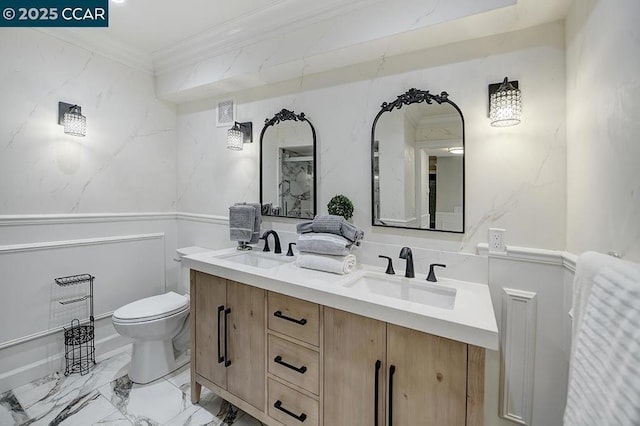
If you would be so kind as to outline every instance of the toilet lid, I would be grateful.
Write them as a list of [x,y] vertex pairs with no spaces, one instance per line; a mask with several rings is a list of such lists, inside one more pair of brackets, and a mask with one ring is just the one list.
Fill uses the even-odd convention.
[[172,291],[167,293],[138,300],[121,307],[114,312],[113,317],[122,320],[148,320],[165,317],[189,307],[189,299]]

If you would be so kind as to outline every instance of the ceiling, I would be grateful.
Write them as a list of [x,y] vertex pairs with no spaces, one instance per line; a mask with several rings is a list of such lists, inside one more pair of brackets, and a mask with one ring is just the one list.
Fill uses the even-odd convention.
[[[245,50],[244,55],[253,48],[254,56],[266,50],[262,46],[277,48],[278,43],[291,47],[292,39],[300,39],[299,53],[287,57],[280,51],[271,52],[263,58],[277,76],[270,79],[268,67],[252,65],[238,71],[236,79],[257,80],[265,84],[286,76],[283,70],[302,61],[311,73],[371,60],[383,46],[386,55],[396,55],[470,39],[513,31],[564,19],[572,0],[285,0],[125,0],[120,4],[110,0],[109,28],[68,28],[40,29],[49,34],[158,76],[169,76],[174,80],[187,78],[192,69],[199,69],[206,60],[212,69],[216,60],[223,69],[227,67],[224,56]],[[227,73],[219,81],[233,77]],[[327,66],[314,67],[314,61]],[[233,86],[242,88],[243,84]]]
[[240,25],[249,18],[256,18],[256,25],[265,28],[269,26],[268,18],[275,12],[286,17],[285,23],[294,22],[303,15],[355,2],[347,0],[329,0],[325,1],[309,0],[298,0],[294,2],[287,0],[188,0],[184,1],[150,0],[125,0],[124,3],[110,3],[110,27],[102,30],[106,35],[148,54],[156,52],[183,42],[187,42],[191,38],[208,30],[225,29],[224,35],[232,35],[248,30]]

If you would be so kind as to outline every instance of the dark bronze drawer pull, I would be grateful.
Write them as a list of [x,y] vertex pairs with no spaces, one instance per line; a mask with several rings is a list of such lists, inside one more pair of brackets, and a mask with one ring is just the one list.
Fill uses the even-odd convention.
[[275,362],[286,367],[295,371],[301,374],[303,374],[307,371],[307,367],[306,366],[296,367],[282,360],[282,357],[278,355],[274,358],[274,362]]
[[283,411],[285,413],[301,422],[304,422],[308,416],[304,413],[297,415],[295,414],[283,407],[282,408],[282,403],[279,399],[274,403],[274,407],[279,410]]
[[220,305],[219,307],[218,305],[217,328],[217,347],[218,363],[222,363],[224,360],[224,358],[221,353],[221,319],[220,315],[224,310],[224,305]]
[[379,375],[381,367],[381,361],[377,360],[375,364],[375,369],[374,392],[374,426],[378,426],[379,420]]
[[224,365],[225,367],[229,367],[232,363],[230,359],[229,360],[228,349],[228,328],[229,318],[228,318],[231,312],[231,308],[226,308],[224,312],[225,316],[224,340],[225,347],[224,350]]
[[307,320],[303,318],[304,319],[297,320],[293,318],[288,317],[282,314],[282,312],[278,310],[279,311],[274,312],[274,316],[285,320],[293,322],[300,325],[305,325],[307,322]]
[[388,400],[388,426],[392,426],[393,418],[393,377],[395,373],[396,367],[392,364],[389,369],[389,382],[388,389],[389,393]]

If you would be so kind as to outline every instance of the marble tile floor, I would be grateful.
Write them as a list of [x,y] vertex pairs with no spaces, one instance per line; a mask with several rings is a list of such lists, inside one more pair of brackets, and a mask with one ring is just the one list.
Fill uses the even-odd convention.
[[139,425],[150,426],[161,425],[262,426],[260,422],[215,395],[203,387],[200,404],[190,403],[190,373],[189,364],[166,376],[146,385],[133,384],[126,375],[130,357],[130,347],[101,361],[86,375],[73,374],[68,376],[58,373],[53,374],[6,392],[0,395],[0,425],[49,425],[80,426],[95,425],[112,426]]

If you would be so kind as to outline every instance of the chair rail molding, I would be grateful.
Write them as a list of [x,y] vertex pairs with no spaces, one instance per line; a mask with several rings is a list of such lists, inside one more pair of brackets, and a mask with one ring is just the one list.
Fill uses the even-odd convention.
[[478,255],[501,259],[523,261],[533,263],[537,263],[562,266],[571,271],[575,272],[577,256],[571,252],[535,248],[511,246],[507,246],[506,253],[489,253],[488,243],[478,243],[477,250]]

